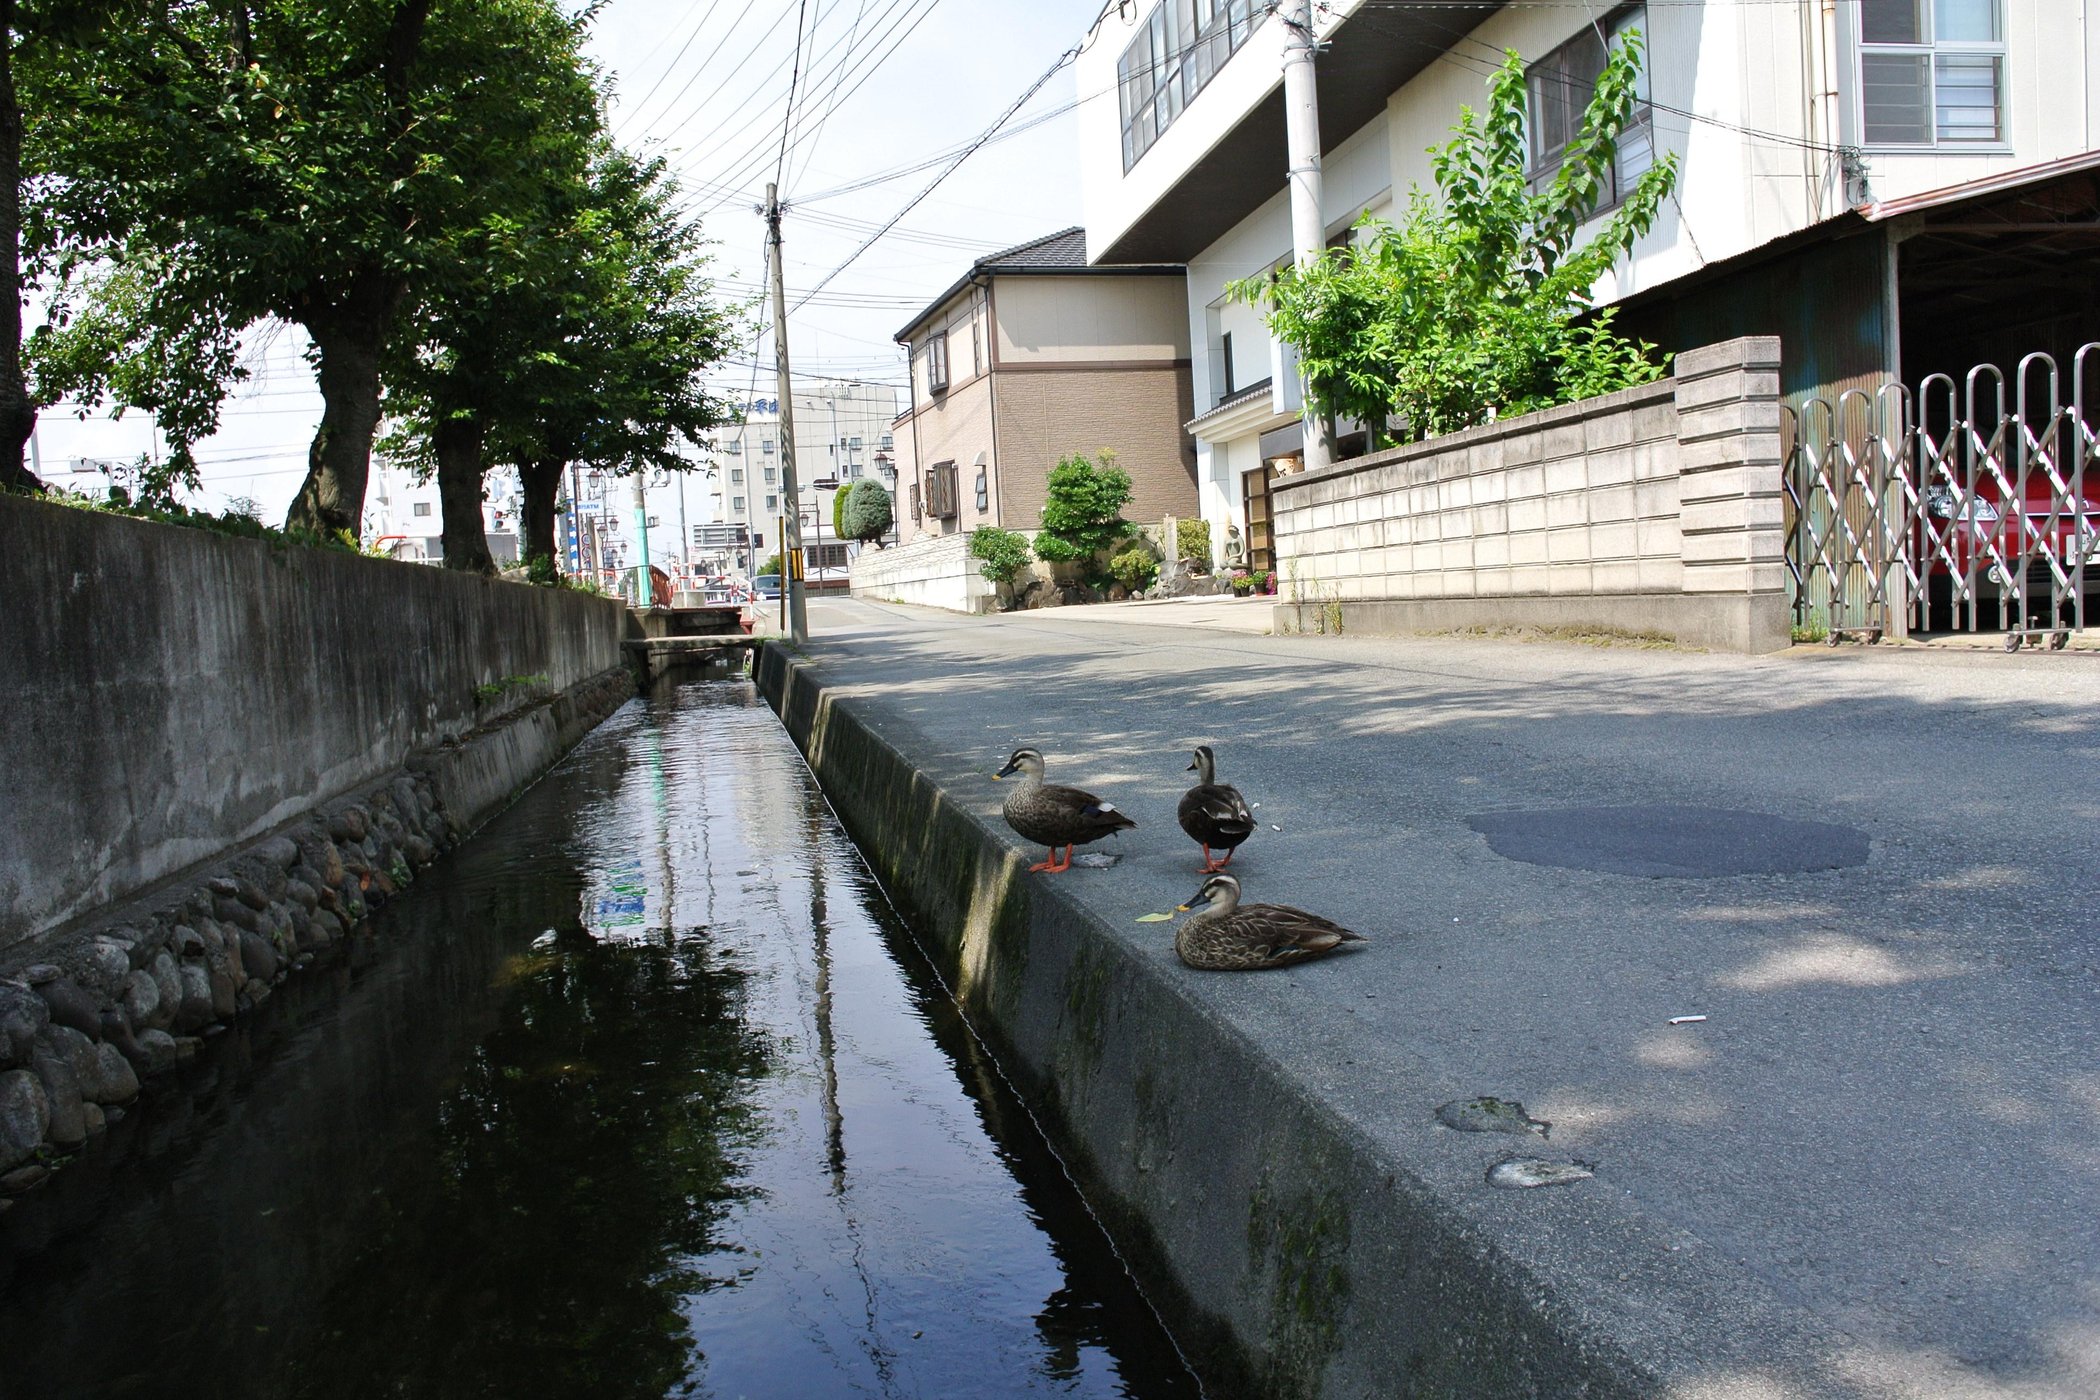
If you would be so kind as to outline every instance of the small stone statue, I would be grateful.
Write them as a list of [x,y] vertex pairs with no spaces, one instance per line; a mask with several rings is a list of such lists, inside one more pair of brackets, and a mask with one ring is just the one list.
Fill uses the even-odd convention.
[[1224,552],[1224,564],[1229,569],[1239,568],[1244,562],[1244,549],[1239,528],[1236,524],[1228,524],[1223,548]]

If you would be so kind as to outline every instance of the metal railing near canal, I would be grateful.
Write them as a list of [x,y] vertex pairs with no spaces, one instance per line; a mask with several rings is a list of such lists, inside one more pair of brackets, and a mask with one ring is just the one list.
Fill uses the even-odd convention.
[[659,684],[379,917],[395,924],[322,975],[300,980],[208,1048],[183,1084],[142,1101],[106,1141],[0,1217],[0,1392],[13,1399],[115,1395],[314,1396],[1192,1396],[1198,1388],[1089,1215],[921,962],[776,721],[741,680]]

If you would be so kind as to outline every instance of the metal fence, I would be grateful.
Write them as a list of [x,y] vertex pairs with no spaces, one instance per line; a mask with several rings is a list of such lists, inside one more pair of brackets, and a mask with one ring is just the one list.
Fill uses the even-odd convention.
[[2024,357],[2010,381],[1993,365],[1976,366],[1959,384],[1948,374],[1931,375],[1913,393],[1897,383],[1782,408],[1788,584],[1797,634],[1823,631],[1831,642],[1915,631],[2003,631],[2008,651],[2025,644],[2063,647],[2100,601],[2100,341],[2075,352],[2067,380],[2054,357],[2040,352]]

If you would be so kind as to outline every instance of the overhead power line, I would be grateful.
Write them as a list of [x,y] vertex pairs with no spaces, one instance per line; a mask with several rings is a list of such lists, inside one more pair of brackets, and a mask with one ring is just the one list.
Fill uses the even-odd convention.
[[1065,51],[973,141],[951,160],[931,182],[923,188],[844,260],[829,272],[790,309],[799,309],[870,248],[968,159],[970,155],[985,144],[1039,91],[1060,71],[1074,61],[1082,50],[1076,45]]

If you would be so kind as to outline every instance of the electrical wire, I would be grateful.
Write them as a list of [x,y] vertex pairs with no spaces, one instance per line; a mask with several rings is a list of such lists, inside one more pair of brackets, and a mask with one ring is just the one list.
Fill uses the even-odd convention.
[[793,114],[802,64],[803,26],[807,16],[808,0],[799,0],[794,63],[791,73],[782,130],[779,156],[776,161],[775,176],[776,184],[779,179],[787,158],[789,137],[793,123]]
[[939,175],[915,195],[842,262],[825,275],[792,309],[798,309],[855,261],[980,148],[1056,74],[1075,60],[1081,52],[1081,46],[1076,45],[1065,51],[969,145],[942,169]]

